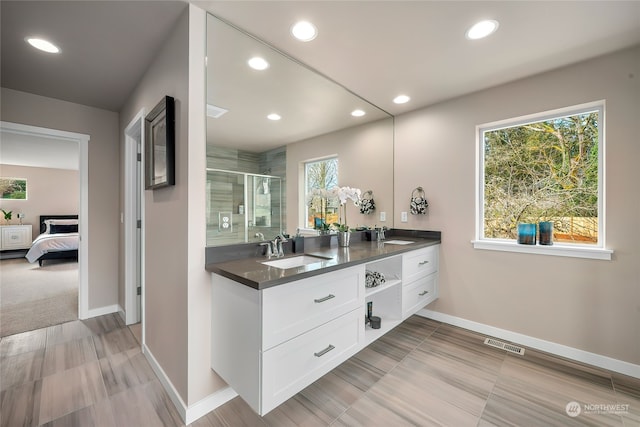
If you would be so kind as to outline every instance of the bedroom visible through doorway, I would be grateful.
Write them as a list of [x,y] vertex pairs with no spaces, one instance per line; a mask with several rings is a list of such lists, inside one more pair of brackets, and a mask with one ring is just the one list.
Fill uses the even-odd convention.
[[[87,317],[88,297],[87,247],[88,237],[88,135],[0,121],[0,130],[3,143],[0,149],[0,177],[7,174],[28,177],[29,189],[26,200],[0,200],[0,208],[13,213],[12,219],[3,223],[3,228],[20,229],[27,241],[22,250],[4,251],[0,253],[0,273],[2,281],[0,313],[0,335],[5,336]],[[36,246],[27,260],[24,256],[34,240],[45,241],[54,240],[58,235],[66,241],[75,240],[76,249],[55,244]],[[66,217],[60,224],[40,224],[48,215],[55,218]],[[72,226],[68,217],[78,218]],[[46,260],[40,265],[38,258]]]

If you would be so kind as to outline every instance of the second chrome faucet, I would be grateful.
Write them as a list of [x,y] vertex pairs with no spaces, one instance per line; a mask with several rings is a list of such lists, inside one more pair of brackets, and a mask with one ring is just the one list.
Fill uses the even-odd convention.
[[284,252],[283,243],[288,241],[285,237],[279,235],[272,241],[268,241],[260,243],[261,246],[266,246],[266,251],[265,256],[270,259],[270,258],[275,257],[279,258],[284,256]]

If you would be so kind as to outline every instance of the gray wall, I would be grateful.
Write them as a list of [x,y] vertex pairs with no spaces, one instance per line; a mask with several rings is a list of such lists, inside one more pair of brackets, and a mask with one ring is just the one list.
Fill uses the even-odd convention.
[[175,98],[176,148],[176,185],[152,191],[147,189],[143,195],[145,207],[143,220],[145,233],[144,238],[145,256],[143,261],[145,274],[144,289],[144,312],[145,344],[162,368],[184,401],[187,401],[187,285],[187,223],[185,215],[188,183],[187,173],[188,131],[187,121],[189,110],[188,85],[188,15],[185,11],[169,37],[121,111],[121,144],[124,148],[124,129],[143,107],[147,115],[166,94]]
[[[441,230],[443,241],[440,260],[440,299],[430,307],[435,311],[640,365],[640,229],[637,225],[640,208],[640,193],[637,188],[640,178],[640,146],[637,133],[640,114],[640,47],[620,52],[466,96],[396,117],[395,148],[395,226],[403,228]],[[476,158],[476,125],[480,124],[602,99],[606,100],[606,246],[615,251],[612,261],[606,261],[477,250],[472,249],[475,230]],[[409,223],[399,223],[400,212],[408,210],[408,198],[415,185],[423,185],[430,204],[428,216],[423,217],[409,216]]]
[[[206,171],[204,46],[205,42],[205,14],[202,9],[189,5],[161,50],[121,111],[121,136],[125,128],[143,107],[148,113],[164,95],[174,96],[176,104],[176,186],[145,192],[144,241],[145,249],[144,316],[143,323],[146,346],[162,368],[184,404],[188,407],[224,387],[224,383],[210,368],[211,329],[210,296],[210,276],[205,269],[204,249],[206,245],[205,192]],[[120,144],[124,146],[123,135]]]

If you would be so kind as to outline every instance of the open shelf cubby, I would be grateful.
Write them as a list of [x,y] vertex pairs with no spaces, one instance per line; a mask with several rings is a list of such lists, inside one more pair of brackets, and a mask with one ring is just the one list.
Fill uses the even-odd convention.
[[402,320],[402,288],[400,280],[396,280],[392,283],[371,289],[378,289],[374,292],[365,294],[365,304],[363,312],[363,321],[366,321],[367,315],[367,303],[372,302],[372,315],[381,318],[381,328],[377,329],[372,329],[368,323],[365,328],[365,343],[369,344],[399,324]]

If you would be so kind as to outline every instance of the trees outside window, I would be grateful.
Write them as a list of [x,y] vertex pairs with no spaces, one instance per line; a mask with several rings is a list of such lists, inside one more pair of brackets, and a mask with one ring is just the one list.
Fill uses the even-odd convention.
[[554,226],[554,241],[563,243],[598,244],[602,226],[601,213],[603,194],[601,170],[603,106],[593,105],[576,107],[559,112],[542,114],[524,119],[515,119],[509,122],[479,127],[481,184],[481,229],[480,237],[486,239],[517,239],[517,223],[537,223],[550,220]]
[[338,211],[339,203],[335,198],[328,195],[330,189],[338,185],[338,157],[327,158],[327,159],[312,161],[305,163],[305,185],[306,213],[305,217],[307,222],[306,227],[319,229],[323,229],[333,223],[338,221]]

